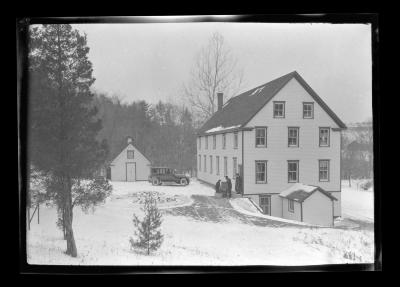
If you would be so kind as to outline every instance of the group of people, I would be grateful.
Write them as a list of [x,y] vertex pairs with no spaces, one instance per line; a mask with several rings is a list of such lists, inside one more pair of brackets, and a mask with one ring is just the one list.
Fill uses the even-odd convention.
[[[215,186],[216,193],[222,193],[222,197],[232,198],[232,183],[231,179],[227,176],[225,176],[225,180],[227,181],[221,183],[221,180],[218,180]],[[238,174],[236,174],[235,185],[235,190],[237,194],[242,194],[242,190],[241,185],[242,187],[241,176]]]

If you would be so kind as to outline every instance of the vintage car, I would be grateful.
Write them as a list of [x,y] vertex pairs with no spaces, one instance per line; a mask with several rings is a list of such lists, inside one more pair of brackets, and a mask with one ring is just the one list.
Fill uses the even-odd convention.
[[189,183],[189,177],[184,174],[180,174],[175,171],[174,169],[167,167],[151,167],[151,173],[149,177],[149,182],[150,182],[154,185],[160,185],[165,182],[173,182],[182,185],[188,185]]

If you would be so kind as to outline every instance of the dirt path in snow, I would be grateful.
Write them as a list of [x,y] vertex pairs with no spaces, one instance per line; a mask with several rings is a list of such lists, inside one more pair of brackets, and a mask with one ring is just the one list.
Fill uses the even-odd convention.
[[193,205],[173,208],[162,211],[166,214],[177,216],[184,216],[189,217],[195,220],[201,221],[214,222],[213,223],[238,221],[247,224],[261,226],[277,227],[290,226],[303,227],[301,226],[292,224],[268,219],[255,217],[243,214],[233,209],[228,200],[224,198],[217,198],[212,196],[192,195],[194,201]]

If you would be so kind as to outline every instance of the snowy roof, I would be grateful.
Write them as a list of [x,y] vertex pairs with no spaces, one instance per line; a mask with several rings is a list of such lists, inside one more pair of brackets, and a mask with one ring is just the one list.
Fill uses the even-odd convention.
[[345,129],[345,125],[337,116],[296,71],[287,74],[269,82],[249,90],[232,98],[223,106],[221,110],[214,113],[198,131],[198,135],[204,135],[210,130],[220,126],[224,127],[235,126],[245,127],[246,124],[269,102],[291,79],[295,78],[313,98],[330,116],[340,128]]
[[282,197],[296,201],[301,202],[302,202],[306,199],[312,194],[317,191],[319,191],[323,194],[330,198],[332,200],[338,200],[328,192],[327,192],[320,187],[311,185],[307,185],[302,183],[296,183],[287,189],[278,194]]
[[218,132],[230,130],[235,129],[240,127],[240,125],[235,125],[237,126],[232,126],[226,127],[220,126],[210,129],[206,131],[205,132],[205,133],[209,133]]

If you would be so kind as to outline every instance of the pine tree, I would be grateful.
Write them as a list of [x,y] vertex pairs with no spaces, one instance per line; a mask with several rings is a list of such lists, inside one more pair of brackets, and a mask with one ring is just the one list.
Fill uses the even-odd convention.
[[[92,65],[87,56],[89,51],[87,44],[86,35],[82,35],[70,25],[48,25],[32,26],[30,30],[29,53],[29,91],[28,96],[29,106],[28,129],[28,161],[47,176],[46,188],[48,197],[55,202],[62,217],[62,225],[65,230],[65,238],[67,242],[66,254],[76,257],[77,252],[72,225],[74,203],[76,199],[75,194],[80,197],[79,203],[84,210],[87,206],[102,201],[110,192],[110,186],[105,183],[101,184],[96,183],[74,192],[82,179],[91,180],[94,174],[104,162],[107,155],[108,149],[105,142],[100,143],[96,139],[97,134],[101,128],[101,122],[97,117],[97,110],[93,104],[93,95],[89,89],[95,80],[92,75]],[[91,196],[94,191],[97,195]]]
[[162,216],[157,206],[156,200],[150,191],[145,193],[144,205],[142,209],[144,216],[141,221],[134,213],[133,218],[133,222],[136,229],[135,233],[136,239],[130,237],[130,243],[132,248],[138,248],[146,251],[148,256],[152,250],[153,251],[157,250],[161,245],[163,241],[163,236],[161,233],[160,229],[162,221]]

